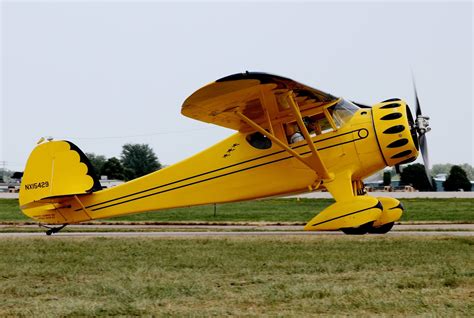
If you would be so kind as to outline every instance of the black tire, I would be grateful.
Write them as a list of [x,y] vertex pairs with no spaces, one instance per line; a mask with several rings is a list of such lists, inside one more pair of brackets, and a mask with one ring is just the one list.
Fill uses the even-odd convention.
[[368,229],[368,233],[375,234],[385,234],[389,232],[392,228],[394,226],[394,222],[389,222],[391,223],[387,223],[379,227],[371,227]]
[[346,234],[349,235],[362,235],[368,233],[369,229],[373,228],[372,227],[373,222],[369,222],[369,223],[364,224],[356,228],[341,228],[341,231]]

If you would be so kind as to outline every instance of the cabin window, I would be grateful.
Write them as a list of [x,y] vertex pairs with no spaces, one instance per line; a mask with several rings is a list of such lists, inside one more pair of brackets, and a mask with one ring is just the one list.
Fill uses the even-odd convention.
[[[307,129],[311,137],[331,132],[341,127],[350,120],[353,116],[360,108],[352,103],[341,98],[336,104],[324,109],[324,111],[311,116],[304,116],[303,120]],[[290,122],[285,125],[286,134],[289,144],[298,142],[303,140],[302,134],[300,132],[296,122]]]
[[315,128],[314,129],[311,133],[318,135],[333,131],[333,128],[330,123],[328,119],[325,115],[324,113],[320,113],[310,117],[314,124],[311,126]]
[[266,136],[259,132],[254,132],[256,133],[249,134],[246,138],[247,142],[252,146],[255,148],[260,149],[267,149],[271,148],[272,144],[271,140]]
[[[334,129],[324,112],[315,115],[309,116],[304,116],[303,121],[311,137],[333,131]],[[296,122],[290,122],[285,125],[286,129],[286,133],[289,145],[290,144],[305,140]]]
[[336,104],[326,109],[332,117],[334,121],[334,122],[338,128],[342,127],[345,123],[347,123],[360,108],[352,103],[343,99],[339,99],[341,100]]
[[328,120],[324,115],[323,117],[317,120],[315,124],[316,130],[315,128],[316,134],[322,134],[333,131],[333,128]]

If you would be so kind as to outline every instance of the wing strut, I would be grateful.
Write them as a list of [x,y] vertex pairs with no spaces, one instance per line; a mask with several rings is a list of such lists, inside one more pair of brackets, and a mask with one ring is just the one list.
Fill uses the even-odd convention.
[[291,148],[289,147],[279,139],[271,133],[262,128],[262,127],[247,117],[239,111],[237,111],[236,114],[238,116],[245,122],[250,126],[269,138],[271,140],[277,144],[282,148],[288,152],[297,159],[299,160],[310,168],[313,169],[313,167],[299,154]]
[[302,116],[296,101],[295,101],[293,92],[290,90],[282,100],[287,103],[293,112],[295,118],[300,129],[300,131],[303,135],[313,155],[308,158],[311,161],[312,169],[314,169],[322,179],[331,179],[331,178],[317,150],[316,149],[314,144],[304,123],[303,124]]
[[297,104],[293,97],[293,93],[291,90],[282,100],[292,109],[294,116],[303,135],[311,151],[312,155],[304,158],[299,154],[274,135],[269,116],[266,114],[269,124],[270,132],[266,130],[262,127],[239,111],[234,113],[250,126],[264,135],[274,142],[283,149],[307,166],[311,169],[315,171],[320,179],[332,179],[320,157],[312,141],[308,131],[303,122],[302,117]]
[[84,213],[92,220],[92,218],[89,214],[87,210],[80,200],[77,195],[74,195],[74,198],[76,201],[80,206]]
[[275,105],[266,105],[269,104],[266,97],[267,97],[264,90],[262,88],[260,91],[260,99],[266,120],[269,128],[272,135],[275,135],[275,132],[272,124],[270,115],[269,110],[270,107]]

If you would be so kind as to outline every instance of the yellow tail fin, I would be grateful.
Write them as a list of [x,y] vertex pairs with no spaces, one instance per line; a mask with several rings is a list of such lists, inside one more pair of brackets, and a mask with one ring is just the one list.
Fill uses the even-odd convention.
[[89,160],[85,155],[77,146],[70,142],[66,141],[52,141],[39,144],[33,151],[28,159],[22,180],[19,196],[19,200],[20,206],[23,210],[30,207],[37,206],[40,200],[73,195],[90,193],[101,189],[100,183]]

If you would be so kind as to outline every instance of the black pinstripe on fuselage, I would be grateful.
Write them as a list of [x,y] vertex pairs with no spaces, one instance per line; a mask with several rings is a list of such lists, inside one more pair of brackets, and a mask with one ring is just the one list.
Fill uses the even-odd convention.
[[[172,188],[149,193],[148,192],[161,189],[162,188],[191,180],[197,178],[245,164],[278,155],[286,152],[285,150],[281,150],[269,154],[246,160],[233,164],[205,172],[185,178],[129,194],[112,199],[86,206],[85,208],[96,211],[115,206],[160,194],[194,185],[219,178],[257,168],[285,160],[293,158],[293,156],[288,156],[272,160],[247,167],[237,170],[226,172],[219,175],[177,186]],[[361,128],[362,129],[357,129],[338,135],[314,141],[312,142],[315,144],[334,139],[357,132],[359,137],[343,142],[337,143],[316,149],[320,151],[356,141],[362,140],[368,137],[369,133],[367,129]],[[142,194],[145,195],[118,202],[114,202],[120,200],[129,198]],[[307,144],[303,144],[292,148],[297,149],[307,146]],[[299,154],[302,155],[309,154],[310,150]],[[367,132],[367,134],[360,134],[361,130]],[[76,211],[81,211],[82,207],[75,210]],[[105,205],[105,204],[110,203],[112,204]]]

